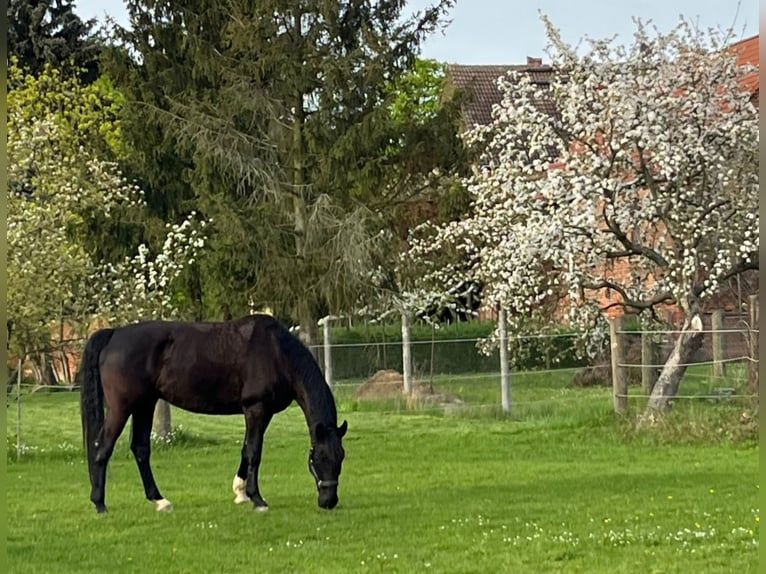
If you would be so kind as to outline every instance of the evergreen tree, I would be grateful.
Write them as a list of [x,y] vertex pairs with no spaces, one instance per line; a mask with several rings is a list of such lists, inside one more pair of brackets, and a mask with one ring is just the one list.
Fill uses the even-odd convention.
[[438,29],[453,1],[445,0],[422,12],[406,17],[403,1],[335,0],[270,0],[258,2],[239,0],[128,0],[133,29],[119,33],[126,46],[119,76],[139,104],[134,109],[134,145],[141,146],[148,125],[159,132],[150,141],[161,146],[143,155],[155,154],[155,180],[159,183],[165,166],[156,160],[166,152],[186,164],[165,172],[175,181],[187,180],[198,208],[215,221],[210,250],[218,268],[217,282],[205,280],[207,289],[226,286],[224,273],[238,277],[255,306],[271,306],[279,315],[299,321],[306,341],[316,340],[316,320],[324,314],[349,311],[370,288],[370,272],[378,262],[379,231],[391,221],[393,208],[429,188],[433,173],[451,169],[462,159],[456,131],[458,106],[442,101],[435,114],[402,114],[401,94],[412,87],[401,81],[414,73],[420,46],[427,35]]
[[95,20],[83,21],[74,11],[74,2],[70,0],[9,0],[7,13],[9,26],[8,33],[8,55],[17,58],[20,66],[37,75],[49,64],[58,69],[74,73],[85,83],[91,83],[99,77],[98,58],[102,44],[94,30]]

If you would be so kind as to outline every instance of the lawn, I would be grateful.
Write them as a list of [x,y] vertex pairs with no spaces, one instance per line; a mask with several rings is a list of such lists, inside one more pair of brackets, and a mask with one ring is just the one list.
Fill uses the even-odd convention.
[[[348,388],[338,388],[341,416],[350,422],[338,509],[320,511],[306,461],[308,438],[302,413],[294,407],[276,417],[266,436],[261,489],[272,508],[265,514],[234,504],[231,483],[238,461],[243,423],[241,417],[208,417],[173,411],[176,433],[173,445],[155,447],[153,462],[159,487],[176,508],[171,514],[158,513],[144,500],[137,469],[128,451],[126,431],[110,464],[107,492],[108,515],[97,515],[88,498],[87,470],[82,457],[76,393],[41,394],[24,398],[23,423],[25,451],[20,461],[8,457],[8,550],[11,572],[412,572],[642,572],[748,573],[757,571],[759,527],[758,446],[726,432],[684,433],[696,426],[720,426],[742,407],[701,401],[684,405],[674,414],[677,437],[663,438],[657,431],[635,432],[629,422],[613,420],[608,389],[569,389],[557,377],[515,378],[518,411],[512,417],[406,412],[400,403],[358,404]],[[464,381],[444,381],[442,385],[484,403],[493,381],[466,389]],[[14,404],[8,410],[9,443],[16,428]],[[549,405],[524,412],[523,402]]]

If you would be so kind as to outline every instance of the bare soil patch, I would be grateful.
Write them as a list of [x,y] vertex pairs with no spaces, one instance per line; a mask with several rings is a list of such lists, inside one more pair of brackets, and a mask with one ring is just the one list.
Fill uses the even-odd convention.
[[[355,394],[356,399],[370,400],[401,397],[404,393],[404,386],[403,375],[395,370],[380,370],[358,388]],[[457,397],[439,392],[431,384],[415,381],[413,391],[413,398],[419,402],[424,403],[443,406],[452,405],[459,405],[464,402]]]

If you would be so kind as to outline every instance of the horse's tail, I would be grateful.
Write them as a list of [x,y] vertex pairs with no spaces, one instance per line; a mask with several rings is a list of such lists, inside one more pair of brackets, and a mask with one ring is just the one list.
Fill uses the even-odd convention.
[[104,398],[99,366],[100,353],[106,346],[114,333],[114,329],[103,329],[94,333],[89,339],[86,345],[77,377],[80,387],[80,400],[84,447],[87,457],[89,468],[92,472],[96,454],[96,442],[104,423]]

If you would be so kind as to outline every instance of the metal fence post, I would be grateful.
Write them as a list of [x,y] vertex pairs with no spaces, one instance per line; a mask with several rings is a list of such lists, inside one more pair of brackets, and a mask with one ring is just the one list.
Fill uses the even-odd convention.
[[403,373],[403,384],[405,394],[412,395],[413,390],[412,377],[412,360],[410,339],[411,335],[410,315],[406,311],[402,313],[402,351]]
[[331,390],[333,387],[332,357],[331,340],[331,330],[330,320],[329,316],[324,319],[323,326],[323,338],[324,360],[324,375],[327,383]]
[[748,299],[749,312],[750,316],[749,335],[749,359],[750,357],[748,372],[748,390],[752,397],[759,400],[759,323],[758,295],[750,295]]
[[21,393],[22,379],[23,361],[25,357],[20,357],[18,362],[17,383],[17,419],[16,460],[19,461],[21,454],[22,417],[22,398]]
[[498,327],[500,343],[501,390],[502,404],[502,409],[505,414],[509,414],[511,409],[511,390],[508,348],[507,315],[505,309],[500,309],[498,315]]

